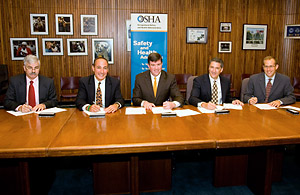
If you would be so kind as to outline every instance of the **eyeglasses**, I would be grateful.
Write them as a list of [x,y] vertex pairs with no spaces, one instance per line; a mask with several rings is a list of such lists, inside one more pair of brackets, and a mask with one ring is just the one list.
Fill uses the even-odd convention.
[[39,70],[41,68],[39,66],[33,67],[29,66],[25,66],[27,70],[32,70],[30,71],[35,70]]
[[266,65],[262,66],[267,69],[270,68],[274,68],[275,66],[276,65],[268,66],[264,66]]

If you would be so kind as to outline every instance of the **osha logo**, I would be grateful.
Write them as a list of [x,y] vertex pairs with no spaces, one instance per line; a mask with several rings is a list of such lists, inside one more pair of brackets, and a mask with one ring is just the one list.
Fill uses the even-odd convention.
[[137,20],[139,21],[137,22],[143,23],[141,22],[146,23],[161,23],[159,16],[149,16],[145,15],[145,16],[140,15],[141,16],[138,16]]

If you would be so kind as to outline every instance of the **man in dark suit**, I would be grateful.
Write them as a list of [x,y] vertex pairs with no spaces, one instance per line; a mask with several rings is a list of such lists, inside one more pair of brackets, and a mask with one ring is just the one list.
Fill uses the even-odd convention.
[[32,55],[27,55],[24,59],[24,70],[25,74],[18,75],[10,78],[10,82],[9,87],[6,94],[4,105],[5,108],[9,110],[21,111],[22,112],[39,111],[43,110],[47,108],[55,107],[57,104],[56,90],[55,89],[53,80],[49,78],[39,75],[40,64],[40,60],[36,56]]
[[227,103],[231,103],[240,105],[244,105],[241,101],[237,100],[233,100],[230,94],[230,84],[231,84],[229,79],[220,75],[223,70],[224,62],[218,58],[214,58],[210,61],[208,70],[210,74],[205,74],[194,79],[190,98],[189,99],[189,103],[192,105],[209,109],[215,109],[217,104]]
[[290,78],[286,76],[276,72],[279,66],[277,61],[273,56],[268,56],[263,59],[264,66],[263,64],[264,73],[259,73],[251,76],[249,80],[247,89],[243,100],[246,104],[247,101],[249,104],[264,103],[268,103],[272,106],[277,107],[281,105],[286,105],[295,103],[296,99],[293,93],[294,90],[290,82]]
[[79,80],[79,89],[78,94],[76,100],[76,105],[79,110],[85,110],[93,112],[97,112],[100,111],[100,108],[104,108],[105,113],[112,113],[123,106],[125,102],[121,94],[120,87],[120,82],[119,80],[108,75],[108,60],[102,57],[98,57],[100,58],[96,58],[92,67],[94,74],[87,77],[84,77]]
[[[135,85],[133,92],[133,98],[132,96],[133,105],[145,107],[148,110],[152,110],[152,107],[158,106],[162,106],[166,109],[171,109],[176,107],[183,106],[184,100],[178,88],[176,80],[174,75],[166,72],[162,70],[162,58],[160,54],[156,53],[151,53],[148,57],[148,64],[149,70],[139,74],[136,76]],[[172,101],[169,101],[170,96],[172,99]]]

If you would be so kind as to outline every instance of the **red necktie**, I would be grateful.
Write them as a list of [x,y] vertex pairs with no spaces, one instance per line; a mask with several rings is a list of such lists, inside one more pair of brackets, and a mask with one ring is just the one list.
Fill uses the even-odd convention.
[[35,98],[35,94],[34,90],[33,81],[30,81],[29,91],[28,96],[28,102],[31,107],[34,107],[36,105]]
[[266,94],[265,103],[267,103],[269,98],[269,95],[272,87],[271,80],[273,79],[269,79],[269,80],[266,87]]

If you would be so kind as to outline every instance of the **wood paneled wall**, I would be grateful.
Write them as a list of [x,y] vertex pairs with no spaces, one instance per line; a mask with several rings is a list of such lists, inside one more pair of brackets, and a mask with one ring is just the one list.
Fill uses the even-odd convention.
[[[220,57],[225,61],[224,73],[233,73],[233,86],[239,91],[241,83],[241,73],[256,73],[261,71],[262,59],[269,54],[278,57],[280,66],[278,71],[292,77],[296,76],[300,77],[300,40],[290,39],[284,39],[284,24],[300,24],[300,0],[189,0],[53,0],[49,1],[39,0],[14,0],[10,1],[0,0],[0,35],[1,39],[0,46],[0,64],[9,64],[9,72],[10,76],[22,73],[22,61],[11,61],[10,38],[18,38],[37,37],[39,44],[39,54],[42,66],[41,74],[55,79],[55,85],[59,94],[59,80],[61,76],[86,76],[92,73],[91,67],[92,59],[92,38],[114,38],[114,64],[110,66],[110,74],[121,76],[121,90],[125,99],[130,99],[130,52],[126,52],[126,25],[125,21],[129,19],[132,12],[155,13],[168,13],[168,71],[172,73],[191,73],[198,76],[207,72],[208,61],[213,57]],[[243,24],[268,24],[267,49],[263,51],[242,50]],[[30,35],[30,13],[48,13],[49,35]],[[74,36],[55,35],[55,17],[56,13],[65,14],[73,14],[74,30]],[[98,36],[80,36],[80,18],[80,14],[98,14]],[[64,44],[64,56],[42,56],[42,38],[63,38]],[[67,56],[66,38],[88,38],[88,56]],[[186,44],[186,27],[208,27],[208,44]],[[218,53],[218,41],[232,41],[232,53]],[[220,22],[232,22],[232,33],[219,33]]]

